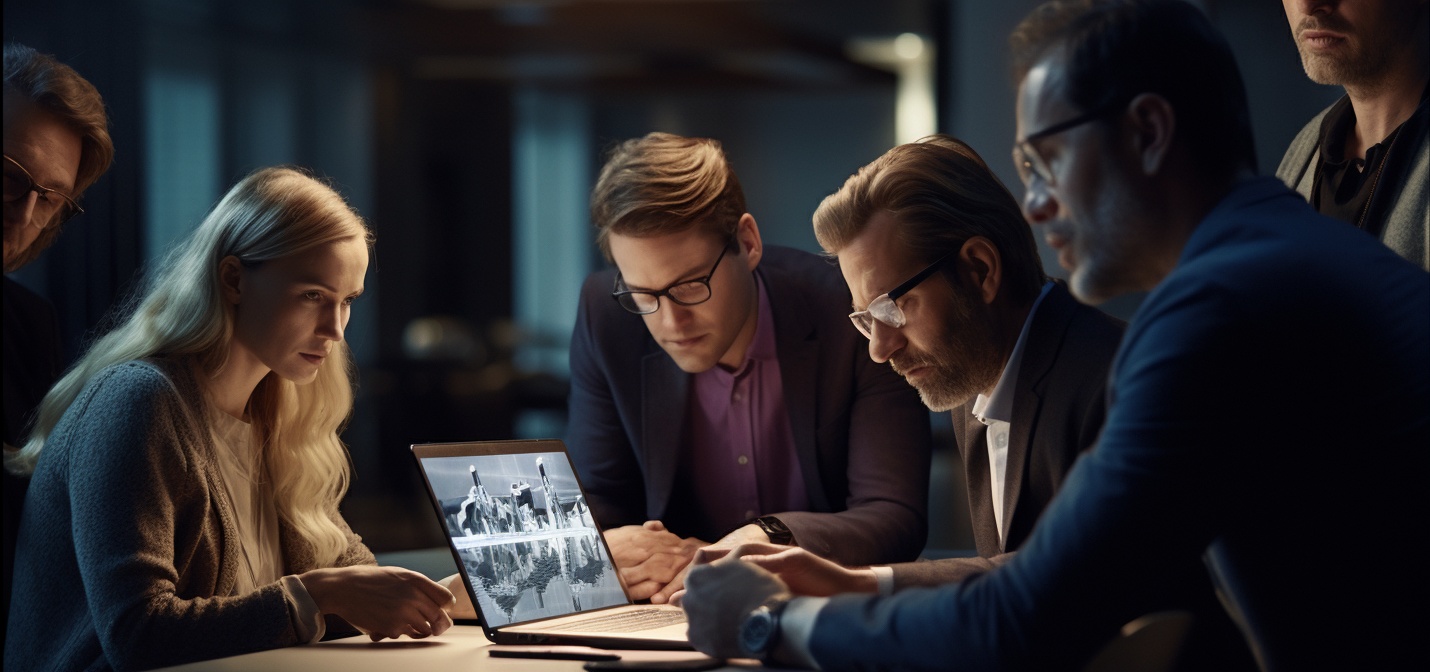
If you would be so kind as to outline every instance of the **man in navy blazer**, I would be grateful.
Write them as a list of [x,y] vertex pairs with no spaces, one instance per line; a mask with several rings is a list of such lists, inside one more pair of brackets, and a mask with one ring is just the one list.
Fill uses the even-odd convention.
[[592,507],[633,597],[662,602],[681,587],[681,574],[696,549],[712,542],[728,545],[748,541],[794,544],[847,563],[866,564],[913,560],[925,544],[930,432],[928,417],[914,390],[889,369],[868,360],[863,339],[847,322],[850,296],[835,266],[827,259],[795,250],[764,246],[733,172],[715,141],[656,133],[618,145],[602,170],[591,199],[599,244],[618,268],[592,274],[583,287],[571,349],[569,449]]
[[[1049,2],[1024,20],[1012,38],[1019,81],[1016,155],[1026,183],[1024,211],[1070,270],[1074,295],[1098,302],[1126,291],[1151,291],[1128,329],[1113,365],[1108,419],[1096,446],[1078,461],[1028,542],[1011,562],[962,584],[883,597],[789,598],[782,583],[732,554],[689,571],[685,600],[693,643],[703,651],[836,669],[1040,669],[1081,665],[1126,622],[1174,591],[1189,563],[1201,560],[1261,665],[1267,669],[1392,669],[1420,656],[1426,616],[1413,597],[1425,591],[1423,560],[1402,543],[1423,529],[1425,447],[1430,440],[1430,276],[1367,235],[1318,214],[1277,179],[1253,177],[1255,159],[1245,92],[1230,48],[1196,7],[1176,0]],[[1338,558],[1361,555],[1368,561],[1350,572],[1335,568]]]

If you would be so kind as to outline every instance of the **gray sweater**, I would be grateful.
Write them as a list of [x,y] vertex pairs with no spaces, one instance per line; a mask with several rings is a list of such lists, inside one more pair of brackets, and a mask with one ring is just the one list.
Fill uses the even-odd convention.
[[[1379,233],[1381,241],[1401,256],[1425,269],[1430,271],[1430,138],[1422,122],[1418,136],[1402,139],[1406,146],[1399,151],[1412,151],[1399,182],[1376,186],[1393,199],[1385,211],[1385,222]],[[1324,110],[1305,125],[1289,146],[1277,170],[1276,176],[1305,198],[1310,198],[1319,162],[1320,126],[1333,105]],[[1425,114],[1424,102],[1416,114]]]
[[[173,360],[159,359],[114,365],[92,378],[50,435],[29,487],[19,537],[11,608],[5,643],[5,669],[21,670],[144,669],[292,645],[299,640],[282,587],[277,581],[242,596],[231,596],[241,561],[240,535],[223,490],[205,417],[204,396],[186,365]],[[316,567],[311,551],[280,521],[285,574],[297,574]],[[329,515],[349,536],[349,547],[335,565],[376,564],[373,556],[334,509]]]

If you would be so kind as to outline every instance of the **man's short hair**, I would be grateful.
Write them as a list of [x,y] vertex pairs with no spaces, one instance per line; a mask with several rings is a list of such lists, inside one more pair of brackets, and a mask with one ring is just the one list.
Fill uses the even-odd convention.
[[1229,44],[1198,8],[1181,0],[1054,0],[1035,9],[1015,29],[1010,37],[1015,85],[1023,80],[1031,68],[1057,50],[1061,50],[1066,74],[1061,95],[1083,111],[1130,100],[1141,93],[1155,93],[1167,99],[1175,110],[1177,134],[1199,168],[1213,175],[1226,175],[1243,168],[1256,170],[1256,158],[1248,103],[1243,81]]
[[[96,88],[73,69],[52,57],[20,44],[6,43],[3,52],[4,92],[19,95],[58,119],[81,138],[81,154],[72,197],[77,200],[111,166],[114,152],[103,100]],[[58,235],[60,227],[52,226],[43,230],[32,244],[5,268],[7,272],[26,265],[52,244]]]
[[[816,238],[827,253],[835,254],[860,234],[877,212],[888,212],[896,219],[901,242],[914,249],[929,263],[960,248],[971,237],[984,236],[996,246],[1003,264],[1002,283],[1008,299],[1019,304],[1032,304],[1046,280],[1034,238],[1015,198],[970,146],[947,135],[935,135],[893,148],[848,178],[840,190],[824,199],[813,215]],[[947,273],[957,265],[944,265]]]
[[591,215],[600,249],[610,259],[609,235],[614,234],[635,237],[656,236],[698,228],[726,241],[733,237],[740,219],[746,212],[745,197],[735,173],[727,162],[719,142],[705,138],[692,138],[654,131],[643,137],[622,142],[612,149],[591,194]]

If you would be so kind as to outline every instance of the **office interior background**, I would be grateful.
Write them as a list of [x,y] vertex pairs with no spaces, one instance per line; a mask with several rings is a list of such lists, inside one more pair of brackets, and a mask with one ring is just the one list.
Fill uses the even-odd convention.
[[[121,298],[141,285],[143,270],[197,224],[228,187],[256,167],[295,163],[328,178],[370,222],[379,242],[347,335],[360,372],[356,409],[346,433],[355,475],[343,512],[378,553],[443,544],[408,449],[410,443],[564,436],[568,341],[582,278],[606,263],[595,247],[586,202],[606,148],[653,130],[719,138],[740,178],[766,243],[817,251],[809,216],[847,176],[894,145],[937,131],[959,136],[980,152],[1018,199],[1023,195],[1012,164],[1014,86],[1008,76],[1007,34],[1037,0],[52,0],[4,2],[4,37],[54,55],[95,84],[108,104],[117,158],[113,167],[84,197],[85,214],[71,223],[53,248],[13,277],[56,303],[70,358],[105,324]],[[1261,170],[1271,174],[1296,131],[1341,92],[1306,80],[1280,4],[1268,0],[1196,1],[1231,41],[1248,87]],[[946,551],[973,548],[948,418],[930,414],[937,433],[929,547]],[[1137,296],[1103,306],[1126,320],[1135,311]],[[1045,266],[1052,276],[1066,276],[1045,248]]]

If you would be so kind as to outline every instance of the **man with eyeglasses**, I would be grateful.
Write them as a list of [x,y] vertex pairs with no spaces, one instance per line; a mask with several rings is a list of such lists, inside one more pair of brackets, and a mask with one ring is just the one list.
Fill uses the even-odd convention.
[[963,461],[977,557],[848,569],[801,549],[767,548],[768,554],[750,557],[757,549],[743,549],[750,561],[779,575],[796,595],[828,595],[839,592],[891,592],[914,586],[935,586],[958,581],[1005,563],[1025,540],[1080,452],[1094,444],[1104,418],[1105,381],[1125,324],[1075,300],[1064,285],[1046,278],[1031,232],[1014,198],[971,147],[952,137],[937,135],[893,148],[849,178],[840,190],[825,199],[813,215],[815,234],[826,253],[836,256],[857,310],[850,317],[854,327],[868,339],[868,355],[907,378],[932,412],[952,411],[955,443]]
[[[1420,658],[1426,620],[1418,596],[1426,586],[1422,557],[1395,545],[1423,530],[1425,449],[1430,439],[1430,276],[1370,237],[1317,213],[1277,178],[1257,176],[1246,94],[1231,48],[1198,8],[1181,0],[1078,0],[1046,3],[1024,19],[1012,37],[1018,85],[1016,116],[1021,154],[1030,154],[1023,214],[1059,253],[1075,297],[1093,303],[1130,291],[1149,291],[1113,360],[1107,419],[1096,445],[1078,460],[1029,539],[1011,561],[972,580],[932,590],[790,599],[785,584],[733,553],[688,572],[684,602],[694,645],[712,655],[754,655],[827,669],[1062,669],[1082,667],[1127,622],[1176,594],[1196,570],[1211,581],[1263,669],[1393,669]],[[1089,117],[1109,100],[1127,101],[1119,108]],[[715,609],[732,590],[746,599]]]
[[851,565],[913,560],[926,540],[930,422],[915,392],[888,368],[870,361],[862,338],[845,319],[851,299],[835,267],[822,257],[794,250],[764,246],[737,179],[717,141],[655,133],[616,146],[601,172],[590,201],[599,246],[617,268],[593,274],[584,285],[572,342],[569,447],[593,512],[604,528],[622,576],[633,598],[664,602],[681,587],[683,571],[699,546],[754,541],[794,544]]
[[[4,450],[21,445],[28,433],[34,410],[63,369],[59,331],[53,304],[7,276],[32,261],[56,239],[63,223],[81,212],[78,197],[108,169],[113,155],[103,101],[94,87],[69,67],[28,47],[12,43],[4,45],[3,134],[3,228],[3,314]],[[4,556],[5,599],[0,619],[7,617],[14,545],[27,481],[5,473]]]

